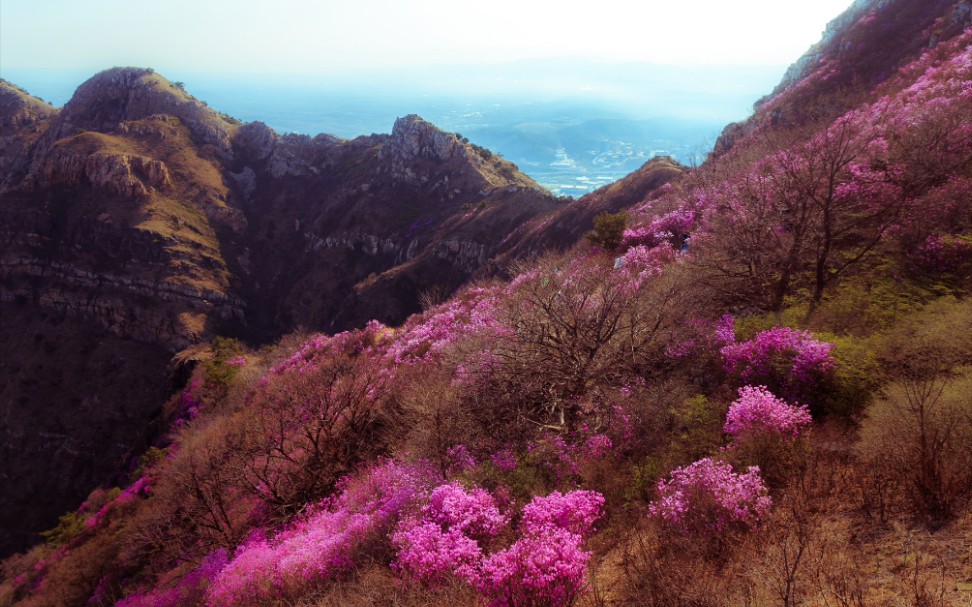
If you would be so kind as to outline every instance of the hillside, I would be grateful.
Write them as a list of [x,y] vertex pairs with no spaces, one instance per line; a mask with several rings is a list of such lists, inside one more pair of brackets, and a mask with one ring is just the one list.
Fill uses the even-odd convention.
[[[0,553],[24,547],[97,484],[109,481],[137,445],[153,439],[150,424],[185,367],[168,365],[168,357],[222,334],[261,344],[298,328],[334,331],[358,327],[373,318],[396,324],[418,309],[422,293],[445,295],[487,267],[505,236],[530,218],[552,211],[561,204],[505,160],[411,115],[397,121],[391,133],[347,141],[331,136],[279,135],[260,123],[244,124],[210,109],[152,70],[116,67],[86,81],[60,111],[0,81],[0,297],[4,311],[3,351],[8,354],[0,374],[3,462],[10,489],[1,498]],[[113,350],[130,353],[94,376],[127,378],[120,386],[103,388],[92,381],[91,365]],[[105,344],[89,351],[66,347],[68,343]],[[53,442],[61,455],[47,458]]]
[[[392,135],[355,139],[280,137],[260,124],[220,128],[199,127],[157,138],[201,141],[197,156],[154,155],[100,117],[85,119],[111,132],[74,132],[30,102],[47,132],[22,138],[31,164],[3,200],[19,221],[63,228],[29,206],[37,187],[50,192],[44,211],[105,202],[63,194],[72,156],[124,158],[130,171],[94,170],[84,183],[136,201],[179,190],[178,167],[210,163],[224,179],[190,198],[211,231],[179,259],[214,294],[199,315],[265,335],[310,322],[323,333],[296,332],[264,347],[213,335],[221,330],[205,327],[178,347],[200,342],[177,357],[183,381],[164,405],[157,433],[117,480],[94,488],[80,507],[67,510],[41,544],[3,562],[0,606],[485,605],[491,607],[952,606],[972,602],[972,29],[972,2],[859,0],[842,16],[747,122],[727,128],[715,153],[697,169],[656,158],[627,178],[562,207],[506,163],[411,115],[396,122]],[[27,327],[45,304],[44,283],[10,273],[25,286],[12,300]],[[36,230],[15,247],[57,254],[62,232]],[[390,294],[414,295],[428,287],[420,313],[387,304]],[[4,336],[29,352],[29,338],[7,327]],[[345,296],[338,304],[314,299],[331,288]],[[171,242],[185,243],[184,226],[175,221]],[[154,272],[182,281],[160,258]],[[155,76],[139,71],[138,81],[155,87]],[[37,329],[44,345],[59,334]],[[224,263],[200,263],[213,250]]]

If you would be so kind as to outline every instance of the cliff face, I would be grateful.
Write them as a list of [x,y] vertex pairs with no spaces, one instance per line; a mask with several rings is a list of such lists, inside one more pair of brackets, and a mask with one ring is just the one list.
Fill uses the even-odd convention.
[[[505,237],[521,224],[558,206],[554,198],[507,162],[413,115],[398,119],[391,134],[344,140],[331,136],[278,135],[260,122],[243,125],[210,109],[149,69],[111,69],[88,80],[60,111],[0,81],[0,301],[5,309],[0,349],[27,353],[0,365],[0,466],[11,489],[0,501],[0,554],[23,546],[32,533],[53,525],[58,514],[75,506],[91,487],[106,480],[145,433],[165,397],[165,363],[170,355],[219,334],[269,341],[298,326],[335,331],[363,324],[372,318],[395,324],[417,309],[422,291],[447,292],[487,270]],[[109,377],[89,367],[102,361],[123,376],[124,389],[106,389]],[[39,390],[54,372],[61,379],[55,392]]]

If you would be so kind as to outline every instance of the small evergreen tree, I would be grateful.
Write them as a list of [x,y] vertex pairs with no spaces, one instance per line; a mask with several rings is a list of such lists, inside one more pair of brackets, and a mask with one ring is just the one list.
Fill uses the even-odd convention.
[[594,217],[594,229],[587,234],[587,239],[594,245],[599,246],[608,251],[614,251],[618,249],[623,239],[623,235],[627,222],[627,215],[623,212],[613,213],[603,212]]

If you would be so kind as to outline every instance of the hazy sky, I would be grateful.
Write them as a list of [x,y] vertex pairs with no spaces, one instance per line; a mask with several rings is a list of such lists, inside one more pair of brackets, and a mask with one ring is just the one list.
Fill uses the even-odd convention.
[[162,71],[221,71],[315,73],[416,64],[501,62],[526,58],[566,57],[682,64],[789,64],[819,39],[823,27],[850,4],[850,0],[639,0],[492,0],[483,3],[454,0],[175,0],[0,0],[0,70],[32,68],[84,69],[92,72],[116,65],[150,66]]

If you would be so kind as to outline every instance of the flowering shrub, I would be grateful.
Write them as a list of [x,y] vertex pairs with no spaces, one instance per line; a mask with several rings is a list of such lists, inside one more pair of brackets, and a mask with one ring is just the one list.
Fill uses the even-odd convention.
[[664,265],[676,258],[673,250],[668,248],[651,248],[644,246],[634,246],[616,261],[616,266],[629,280],[628,290],[633,292],[640,288],[650,279],[661,275]]
[[449,466],[449,472],[453,474],[460,474],[476,468],[477,462],[465,445],[460,444],[452,447],[447,450],[446,455]]
[[507,549],[497,552],[484,560],[478,586],[490,607],[571,607],[586,589],[586,567],[592,553],[583,550],[581,536],[555,526],[542,526],[537,533],[524,536]]
[[395,532],[392,537],[392,542],[399,549],[395,566],[417,580],[431,584],[441,583],[451,575],[470,582],[475,581],[482,552],[479,543],[456,528],[444,530],[440,525],[432,522],[416,522]]
[[460,295],[410,320],[390,344],[385,355],[387,361],[396,364],[406,364],[430,360],[457,341],[460,336],[505,334],[509,330],[499,322],[497,313],[498,293],[495,289],[479,288],[470,288]]
[[776,327],[757,334],[752,340],[726,345],[721,351],[725,360],[725,369],[743,383],[752,385],[761,384],[769,387],[786,398],[802,401],[811,391],[819,386],[820,382],[835,369],[835,361],[831,354],[833,344],[817,340],[811,333],[784,327]]
[[657,485],[658,498],[649,505],[649,515],[685,533],[707,536],[717,536],[731,527],[754,528],[769,511],[772,501],[756,467],[750,467],[745,474],[736,473],[730,464],[706,458],[685,467],[674,470],[667,479],[660,479]]
[[501,513],[490,493],[480,488],[468,490],[458,483],[449,483],[433,490],[419,517],[402,520],[392,538],[392,542],[399,549],[395,566],[418,580],[428,583],[439,583],[452,574],[467,581],[474,581],[481,555],[481,543],[498,535],[508,523],[508,518]]
[[213,580],[227,564],[228,556],[225,550],[221,549],[215,551],[204,558],[200,565],[181,578],[173,587],[146,592],[135,592],[116,603],[114,607],[179,607],[190,604],[200,604],[204,598],[206,591]]
[[631,247],[638,246],[655,247],[664,243],[676,248],[681,246],[684,239],[695,227],[696,215],[693,211],[681,208],[656,218],[648,224],[625,230],[623,234],[623,241],[625,245]]
[[928,236],[922,244],[914,251],[912,259],[914,263],[919,269],[936,272],[953,272],[972,262],[972,238],[957,236],[945,236],[934,234]]
[[583,536],[591,531],[595,522],[601,517],[604,500],[602,494],[592,491],[577,490],[563,494],[556,491],[545,497],[536,497],[524,507],[521,523],[521,527],[527,534],[540,535],[546,527],[556,527]]
[[485,490],[478,487],[467,491],[460,483],[456,482],[439,486],[430,494],[428,503],[423,510],[424,518],[445,528],[458,530],[477,541],[496,536],[508,522],[508,518],[500,512],[491,494]]
[[610,456],[614,450],[614,444],[610,437],[601,433],[585,436],[581,433],[576,433],[570,440],[559,434],[542,436],[539,440],[528,445],[527,450],[529,455],[557,481],[563,481],[580,474],[586,466]]
[[371,546],[381,541],[398,516],[425,495],[431,474],[425,468],[389,462],[371,468],[361,475],[344,482],[339,496],[322,504],[324,509],[299,521],[290,529],[271,540],[257,539],[240,547],[233,559],[214,580],[208,595],[208,605],[214,607],[267,604],[284,597],[291,597],[351,569],[359,556]]
[[506,472],[514,471],[517,467],[517,462],[516,457],[512,449],[506,447],[498,451],[491,455],[490,459],[494,466],[500,470]]
[[724,429],[727,434],[737,437],[748,434],[764,432],[778,435],[788,440],[795,439],[803,428],[812,421],[808,408],[804,405],[798,407],[790,405],[774,395],[764,386],[746,386],[738,390],[739,398],[730,405]]

